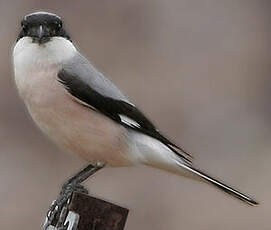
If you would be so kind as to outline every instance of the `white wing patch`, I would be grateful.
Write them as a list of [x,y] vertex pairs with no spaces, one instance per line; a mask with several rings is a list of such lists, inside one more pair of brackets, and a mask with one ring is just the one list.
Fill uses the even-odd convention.
[[121,122],[130,126],[134,126],[140,128],[140,126],[137,122],[130,118],[124,115],[119,115],[121,119]]

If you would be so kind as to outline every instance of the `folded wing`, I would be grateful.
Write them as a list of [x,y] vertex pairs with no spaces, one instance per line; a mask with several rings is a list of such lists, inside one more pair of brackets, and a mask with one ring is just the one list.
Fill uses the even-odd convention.
[[183,160],[188,163],[191,161],[188,159],[189,154],[181,148],[173,143],[160,133],[149,119],[138,109],[132,104],[128,100],[114,84],[94,68],[85,58],[78,54],[74,58],[63,65],[63,67],[58,74],[59,81],[64,85],[67,91],[84,105],[92,108],[113,120],[123,126],[154,138],[160,141],[165,145]]

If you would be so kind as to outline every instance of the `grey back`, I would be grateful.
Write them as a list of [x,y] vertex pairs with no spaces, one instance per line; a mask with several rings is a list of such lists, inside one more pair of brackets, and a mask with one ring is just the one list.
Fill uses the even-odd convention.
[[77,77],[86,84],[88,85],[94,90],[104,96],[112,98],[117,100],[121,100],[131,104],[125,95],[107,78],[100,72],[84,57],[79,53],[77,53],[74,57],[70,59],[63,63],[63,69],[68,73],[75,77]]

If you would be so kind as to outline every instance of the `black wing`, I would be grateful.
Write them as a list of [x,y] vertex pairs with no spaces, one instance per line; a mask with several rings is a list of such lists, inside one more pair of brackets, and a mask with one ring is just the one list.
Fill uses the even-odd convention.
[[[179,150],[191,157],[192,156],[178,146],[173,143],[161,134],[149,120],[145,117],[143,113],[134,106],[125,101],[116,99],[103,95],[95,90],[88,84],[87,84],[81,79],[76,76],[74,76],[63,69],[58,73],[59,82],[63,84],[68,92],[73,96],[98,111],[102,113],[116,122],[127,128],[129,128],[152,137],[160,141],[181,158],[186,162],[190,162],[187,156],[183,155]],[[123,115],[133,122],[125,122],[122,118]]]

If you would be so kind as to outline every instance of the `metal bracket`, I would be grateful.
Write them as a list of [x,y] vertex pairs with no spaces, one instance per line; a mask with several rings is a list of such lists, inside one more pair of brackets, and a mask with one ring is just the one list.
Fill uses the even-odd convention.
[[[49,225],[46,230],[123,230],[126,222],[129,210],[127,209],[103,200],[92,197],[82,193],[74,192],[70,201],[66,206],[64,206],[59,217],[53,222],[55,226]],[[47,217],[43,226],[47,226]]]
[[[67,230],[77,230],[77,228],[79,220],[79,216],[78,214],[71,211],[69,211],[64,223],[64,225]],[[54,226],[50,225],[49,225],[47,229],[48,230],[58,230],[58,228]],[[43,224],[46,224],[46,220],[45,223]]]

